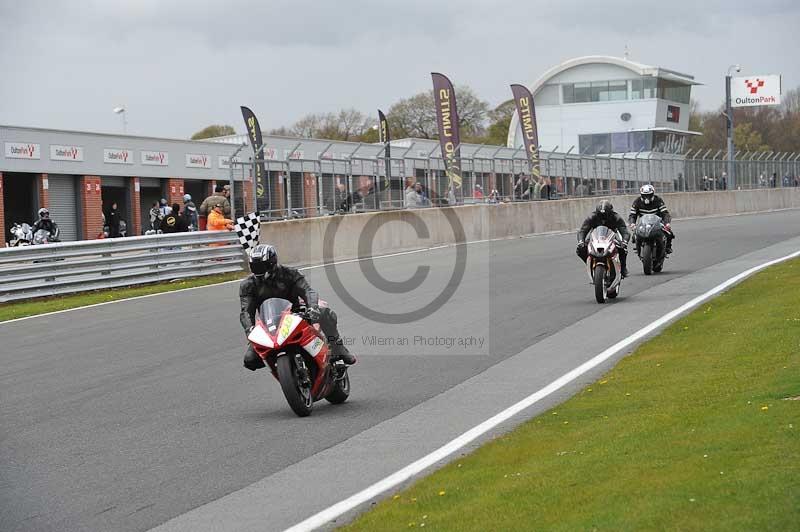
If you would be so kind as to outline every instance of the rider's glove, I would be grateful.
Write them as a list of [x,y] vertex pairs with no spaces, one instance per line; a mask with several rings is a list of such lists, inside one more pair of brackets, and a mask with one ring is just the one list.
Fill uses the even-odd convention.
[[320,318],[321,318],[321,314],[320,310],[318,306],[315,305],[308,308],[306,312],[306,320],[313,323],[319,322]]
[[665,229],[669,232],[671,232],[671,228],[669,223],[665,223],[664,226]]

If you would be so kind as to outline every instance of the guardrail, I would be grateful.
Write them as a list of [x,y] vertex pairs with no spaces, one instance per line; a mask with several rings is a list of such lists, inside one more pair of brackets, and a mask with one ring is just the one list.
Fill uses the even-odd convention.
[[141,284],[239,271],[243,269],[243,252],[235,233],[223,231],[196,232],[60,243],[0,249],[0,302]]

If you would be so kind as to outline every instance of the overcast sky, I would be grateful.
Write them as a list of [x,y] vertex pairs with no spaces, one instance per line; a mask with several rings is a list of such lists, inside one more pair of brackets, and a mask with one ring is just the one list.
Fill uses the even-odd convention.
[[328,112],[351,106],[371,114],[401,98],[431,88],[430,71],[443,71],[456,83],[470,86],[493,105],[510,98],[509,83],[531,83],[545,70],[571,57],[600,54],[622,56],[627,43],[633,60],[691,74],[706,85],[692,90],[704,109],[718,106],[724,97],[723,78],[730,63],[741,63],[744,74],[782,73],[784,90],[800,85],[800,1],[676,0],[655,2],[606,0],[602,2],[509,0],[441,2],[429,0],[264,0],[256,2],[233,0],[140,0],[112,1],[0,0],[0,124],[94,131],[121,132],[121,120],[111,110],[122,104],[128,109],[128,133],[183,138],[211,123],[227,123],[244,132],[239,105],[248,105],[256,112],[264,129],[288,125],[309,112]]

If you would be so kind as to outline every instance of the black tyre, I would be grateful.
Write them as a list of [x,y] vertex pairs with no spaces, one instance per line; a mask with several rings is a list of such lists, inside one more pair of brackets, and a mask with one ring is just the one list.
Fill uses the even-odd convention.
[[326,398],[327,401],[333,404],[339,404],[343,403],[348,399],[350,392],[350,386],[349,375],[346,370],[344,376],[340,379],[336,381],[334,389],[330,392]]
[[276,367],[280,383],[285,397],[291,408],[298,416],[303,417],[310,415],[313,407],[313,399],[311,395],[310,387],[305,387],[300,385],[299,379],[296,368],[291,355],[278,356],[276,363]]
[[604,264],[597,264],[594,271],[593,278],[596,301],[601,304],[605,303],[606,297],[605,279],[606,273],[606,268]]
[[641,258],[643,266],[643,270],[645,275],[651,275],[653,267],[652,247],[650,243],[646,242],[642,244],[641,251]]

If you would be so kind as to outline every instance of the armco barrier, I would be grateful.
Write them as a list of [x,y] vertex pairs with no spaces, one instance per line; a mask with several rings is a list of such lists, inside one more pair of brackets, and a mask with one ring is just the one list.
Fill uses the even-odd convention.
[[[489,204],[352,214],[263,223],[261,241],[277,245],[282,262],[295,265],[319,264],[324,261],[343,260],[363,257],[365,253],[359,251],[359,238],[370,225],[381,225],[369,249],[376,255],[453,243],[456,239],[448,217],[455,217],[463,228],[465,241],[470,241],[520,236],[555,231],[576,230],[601,198],[595,197],[574,199],[496,204]],[[789,208],[800,208],[800,189],[794,188],[705,192],[662,194],[674,218],[761,212]],[[636,195],[608,197],[625,218]],[[428,238],[420,238],[410,223],[413,217],[419,217],[429,234]],[[323,250],[327,239],[331,254],[324,258]]]
[[[463,231],[463,240],[472,241],[576,229],[598,201],[598,197],[577,199],[463,206],[341,215],[262,223],[261,242],[270,242],[278,247],[282,263],[303,265],[365,257],[365,249],[359,250],[359,241],[369,227],[379,228],[366,249],[374,255],[417,249],[457,242],[453,227]],[[238,271],[243,268],[241,248],[233,232],[201,232],[51,244],[47,245],[0,249],[0,302]],[[800,207],[800,188],[677,193],[663,195],[674,218],[759,212]],[[608,197],[624,217],[635,195]],[[426,238],[419,237],[412,224],[418,217],[428,234]],[[330,253],[325,257],[326,242]]]
[[0,302],[133,285],[161,281],[239,271],[243,268],[242,251],[235,234],[227,231],[210,231],[73,242],[0,249]]

